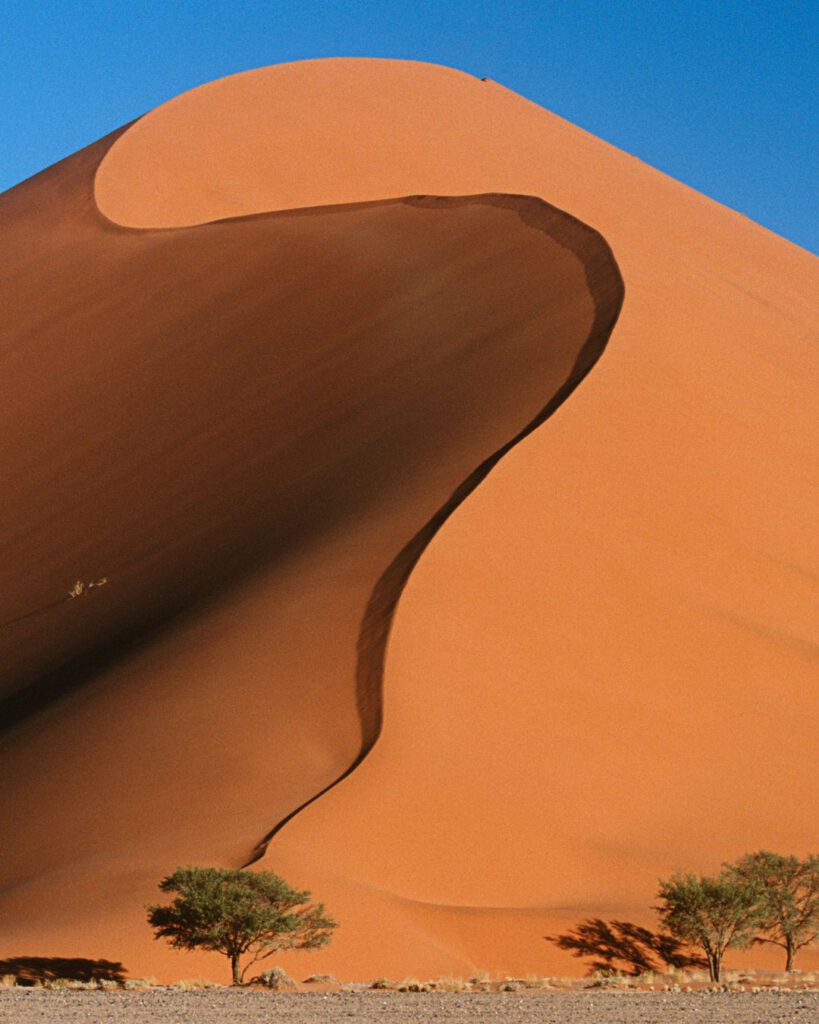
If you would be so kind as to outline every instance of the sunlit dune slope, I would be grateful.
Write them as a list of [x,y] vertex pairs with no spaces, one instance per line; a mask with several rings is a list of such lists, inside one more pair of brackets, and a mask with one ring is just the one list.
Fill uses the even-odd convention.
[[152,942],[143,914],[159,877],[178,863],[242,863],[256,855],[271,828],[342,775],[372,744],[380,728],[383,650],[396,600],[412,567],[432,535],[516,440],[548,417],[596,363],[620,309],[623,285],[607,244],[595,231],[537,198],[514,196],[419,197],[249,215],[183,229],[132,229],[109,221],[94,204],[94,177],[117,132],[6,194],[0,202],[6,272],[2,283],[3,339],[2,475],[9,482],[1,542],[7,581],[2,600],[4,813],[15,832],[2,857],[3,951],[121,958],[134,973],[178,974],[178,957]]
[[712,870],[724,859],[758,847],[804,852],[818,842],[810,808],[816,806],[815,545],[817,268],[810,255],[495,84],[442,68],[390,61],[320,61],[249,72],[179,97],[139,122],[113,146],[96,179],[96,200],[110,218],[134,226],[189,224],[261,210],[425,193],[511,192],[538,195],[598,229],[612,247],[626,282],[626,303],[607,356],[557,416],[513,451],[437,536],[410,579],[393,626],[385,674],[385,729],[372,754],[350,778],[291,822],[274,841],[265,862],[326,895],[347,927],[314,963],[352,974],[488,967],[564,971],[578,966],[541,940],[544,933],[591,912],[650,920],[656,877],[677,867]]

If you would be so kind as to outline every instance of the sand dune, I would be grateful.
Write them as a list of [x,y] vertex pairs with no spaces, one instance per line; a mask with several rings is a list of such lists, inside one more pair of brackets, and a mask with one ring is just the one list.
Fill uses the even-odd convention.
[[[157,975],[219,974],[218,960],[176,955],[152,943],[141,913],[158,877],[178,863],[244,862],[285,818],[354,765],[382,728],[376,745],[351,775],[286,823],[260,863],[319,893],[344,924],[332,946],[309,963],[350,977],[472,969],[573,971],[579,967],[541,936],[590,913],[646,919],[657,875],[681,866],[706,869],[753,847],[803,851],[817,842],[809,811],[816,801],[811,538],[812,374],[816,361],[816,263],[802,251],[493,83],[412,61],[311,61],[242,74],[187,93],[3,196],[3,479],[14,481],[3,515],[5,736],[0,753],[15,841],[0,875],[5,952],[104,955]],[[620,266],[627,297],[607,355],[553,416],[605,345],[621,299]],[[514,446],[471,495],[495,455],[546,415],[549,420]],[[71,584],[105,578],[105,586],[69,599]]]

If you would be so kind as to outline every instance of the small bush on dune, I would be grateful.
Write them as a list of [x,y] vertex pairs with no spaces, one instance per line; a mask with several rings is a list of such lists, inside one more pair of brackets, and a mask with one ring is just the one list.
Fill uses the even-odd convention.
[[188,991],[205,990],[218,987],[215,983],[203,978],[197,978],[193,979],[184,979],[175,983],[173,987],[179,990]]
[[374,979],[370,986],[371,989],[380,990],[388,990],[391,984],[389,979],[381,977],[381,978]]
[[16,975],[12,974],[5,974],[0,977],[0,988],[8,988],[16,986]]

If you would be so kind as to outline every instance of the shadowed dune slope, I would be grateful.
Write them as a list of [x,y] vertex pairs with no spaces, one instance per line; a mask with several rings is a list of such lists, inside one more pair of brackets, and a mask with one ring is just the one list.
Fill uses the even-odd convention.
[[596,232],[537,198],[520,196],[422,197],[243,216],[182,229],[130,229],[101,216],[93,198],[94,175],[117,132],[8,193],[0,201],[0,230],[4,239],[2,475],[8,481],[0,549],[7,580],[2,599],[2,734],[0,764],[6,820],[14,822],[14,841],[4,849],[0,878],[4,953],[114,956],[136,973],[179,974],[178,956],[152,942],[143,913],[160,877],[178,863],[244,863],[274,825],[336,780],[370,747],[379,730],[384,647],[396,600],[414,563],[434,532],[515,440],[543,421],[578,384],[602,352],[622,302],[622,281],[608,247]]
[[413,572],[397,612],[386,661],[384,732],[370,756],[352,776],[285,826],[263,862],[320,891],[347,926],[310,965],[352,975],[485,968],[567,971],[579,966],[539,937],[591,913],[650,921],[656,877],[680,866],[712,871],[722,860],[759,847],[804,852],[818,844],[811,808],[817,804],[815,452],[819,272],[809,254],[499,86],[448,69],[407,62],[343,60],[284,65],[216,82],[177,98],[138,122],[112,147],[96,179],[96,200],[110,218],[132,226],[177,226],[264,210],[424,193],[447,195],[494,192],[537,195],[598,229],[615,252],[628,294],[609,352],[570,402],[512,453],[438,534]]
[[[595,227],[614,251],[628,295],[607,355],[555,416],[515,447],[432,539],[404,588],[385,652],[383,731],[365,762],[275,835],[261,863],[316,891],[344,924],[330,948],[309,958],[309,968],[351,977],[487,970],[568,972],[581,967],[541,938],[591,914],[649,922],[657,876],[679,867],[712,871],[722,860],[759,847],[801,852],[817,847],[815,545],[817,264],[810,255],[493,83],[417,62],[332,60],[265,68],[198,88],[2,197],[4,329],[3,479],[17,480],[4,514],[4,622],[35,611],[3,632],[10,710],[19,720],[0,751],[6,813],[18,835],[2,876],[3,954],[108,956],[159,976],[221,975],[219,959],[173,954],[149,941],[140,911],[159,875],[179,862],[239,862],[285,816],[351,766],[377,725],[380,652],[396,591],[417,553],[410,543],[478,464],[523,429],[565,381],[598,312],[617,306],[613,274],[589,274],[590,255],[555,242],[563,217],[534,232],[520,215],[532,200],[400,201],[401,196],[533,195]],[[70,585],[108,575],[109,584],[66,602]],[[268,211],[363,204],[270,217]]]

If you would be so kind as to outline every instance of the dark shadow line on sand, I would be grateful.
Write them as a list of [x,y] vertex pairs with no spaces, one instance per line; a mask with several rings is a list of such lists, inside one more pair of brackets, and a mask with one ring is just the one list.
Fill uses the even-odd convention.
[[[386,649],[398,601],[414,568],[427,546],[451,515],[511,449],[544,423],[576,389],[603,353],[623,305],[624,284],[613,254],[604,236],[580,220],[535,196],[495,193],[465,196],[412,196],[298,209],[266,211],[176,228],[139,228],[120,224],[107,217],[97,205],[94,190],[96,171],[113,143],[134,124],[135,120],[8,191],[13,192],[43,175],[53,175],[61,165],[78,158],[93,162],[86,180],[85,211],[101,230],[124,235],[197,231],[225,223],[333,212],[398,203],[444,209],[467,204],[482,204],[514,210],[527,225],[546,234],[577,257],[583,265],[595,310],[593,324],[567,379],[528,426],[482,461],[420,530],[403,547],[382,574],[372,592],[361,623],[357,645],[356,698],[362,738],[358,756],[342,774],[280,820],[257,842],[245,864],[251,864],[263,856],[271,839],[297,815],[348,777],[365,759],[380,735],[383,718],[383,678]],[[185,608],[156,614],[95,649],[81,654],[0,702],[0,717],[5,731],[43,708],[45,704],[77,690],[92,675],[139,650],[150,638],[162,632],[172,618],[190,613],[209,598],[202,594]],[[64,599],[23,614],[21,620],[63,604]]]
[[[525,223],[547,233],[581,260],[595,308],[595,315],[590,332],[567,379],[535,418],[510,440],[481,462],[441,507],[401,550],[382,575],[373,590],[363,617],[357,645],[356,691],[358,711],[362,727],[362,744],[358,755],[349,767],[332,782],[281,819],[257,844],[244,866],[251,864],[263,857],[272,839],[295,817],[350,776],[362,763],[378,740],[383,725],[383,679],[387,644],[400,597],[415,566],[432,539],[462,502],[474,491],[506,454],[550,418],[586,377],[604,351],[619,316],[625,292],[624,283],[612,251],[603,236],[578,219],[535,197],[506,194],[487,194],[467,197],[406,197],[404,203],[429,206],[479,202],[515,209]],[[547,212],[547,227],[540,222],[540,211]]]

